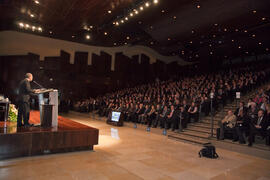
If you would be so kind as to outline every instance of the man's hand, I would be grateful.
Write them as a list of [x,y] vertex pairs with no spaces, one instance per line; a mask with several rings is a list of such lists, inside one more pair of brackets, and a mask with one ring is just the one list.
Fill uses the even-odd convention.
[[259,125],[255,125],[256,128],[260,129],[262,127]]

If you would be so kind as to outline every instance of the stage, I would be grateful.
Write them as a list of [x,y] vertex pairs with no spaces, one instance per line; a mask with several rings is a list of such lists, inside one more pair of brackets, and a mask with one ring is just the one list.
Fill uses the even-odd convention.
[[[93,146],[98,144],[98,140],[99,130],[73,121],[63,117],[58,116],[58,127],[53,128],[31,127],[21,127],[17,129],[17,124],[13,122],[0,122],[0,159],[3,159],[16,157],[37,155],[47,153],[65,152],[81,150],[93,150]],[[30,116],[30,123],[35,124],[40,124],[40,118],[39,111],[31,111]]]

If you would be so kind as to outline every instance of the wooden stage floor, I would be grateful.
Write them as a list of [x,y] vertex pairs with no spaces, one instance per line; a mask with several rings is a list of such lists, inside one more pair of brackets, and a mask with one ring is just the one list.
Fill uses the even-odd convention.
[[[93,146],[98,144],[98,138],[99,130],[73,121],[69,119],[59,116],[58,119],[58,127],[53,128],[33,127],[23,127],[17,128],[17,124],[13,122],[0,122],[0,159],[12,158],[13,157],[28,156],[46,153],[63,152],[81,150],[93,150]],[[30,123],[35,124],[40,124],[40,120],[39,111],[31,111],[30,116]]]

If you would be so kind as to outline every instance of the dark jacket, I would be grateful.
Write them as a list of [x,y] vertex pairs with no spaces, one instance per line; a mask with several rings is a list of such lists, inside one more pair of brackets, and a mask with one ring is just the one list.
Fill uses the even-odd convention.
[[31,89],[30,82],[26,79],[25,79],[21,81],[19,85],[19,102],[29,102],[30,98],[30,94],[31,94],[35,92]]

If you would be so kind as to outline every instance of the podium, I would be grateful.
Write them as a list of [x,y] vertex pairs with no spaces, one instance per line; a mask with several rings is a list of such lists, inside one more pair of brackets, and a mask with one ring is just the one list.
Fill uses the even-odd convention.
[[[44,127],[57,127],[58,125],[58,90],[54,89],[37,89],[35,94],[39,95],[38,96],[39,104],[40,116],[41,126]],[[49,96],[48,101],[46,104],[43,96],[48,93]]]

